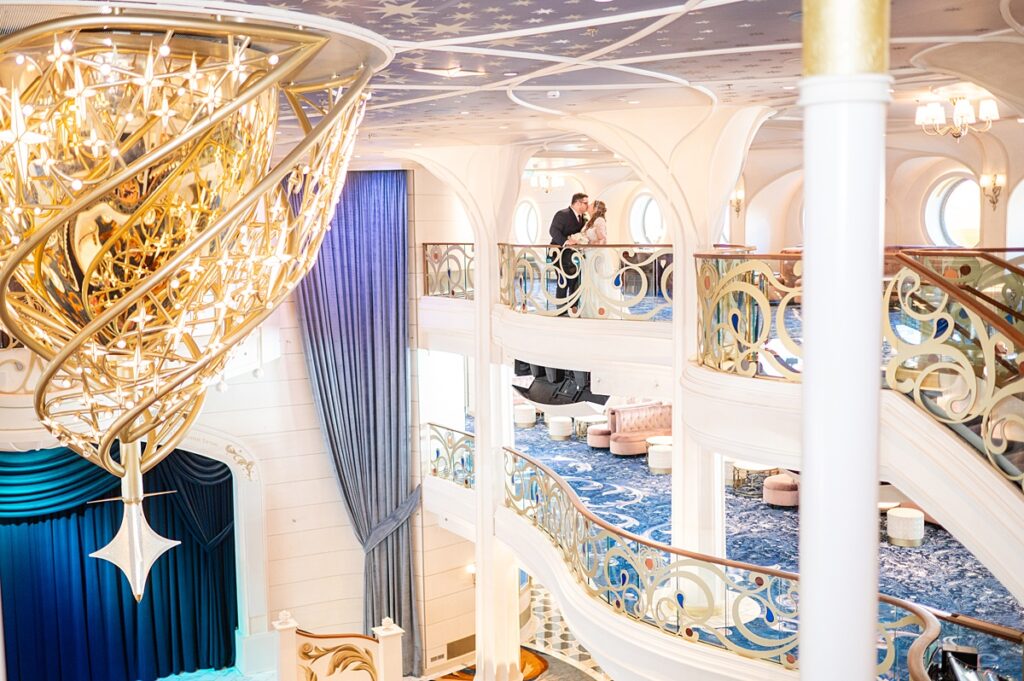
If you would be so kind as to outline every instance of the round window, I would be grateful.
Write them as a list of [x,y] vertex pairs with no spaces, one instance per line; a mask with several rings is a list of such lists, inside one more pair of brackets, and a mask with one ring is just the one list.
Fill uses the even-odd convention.
[[539,230],[539,220],[537,210],[531,202],[527,201],[521,201],[517,207],[514,214],[513,232],[516,243],[525,244],[533,244],[537,241]]
[[644,193],[637,196],[632,205],[630,212],[630,227],[633,238],[636,243],[647,244],[653,244],[660,243],[664,236],[665,228],[662,213],[660,207],[652,195]]
[[933,189],[926,204],[925,215],[925,225],[929,237],[936,245],[956,247],[973,247],[979,243],[982,204],[980,186],[973,178],[958,175],[942,181]]

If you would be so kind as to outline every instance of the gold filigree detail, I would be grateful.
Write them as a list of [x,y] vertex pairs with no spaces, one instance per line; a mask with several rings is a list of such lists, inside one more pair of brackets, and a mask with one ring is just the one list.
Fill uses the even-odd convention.
[[[0,321],[11,335],[48,362],[35,391],[35,409],[43,425],[67,446],[118,477],[125,469],[111,454],[113,443],[148,440],[141,467],[147,471],[173,450],[199,412],[208,386],[216,383],[235,347],[281,303],[313,264],[341,188],[365,102],[369,68],[360,65],[346,82],[332,78],[294,84],[330,40],[317,33],[254,23],[239,24],[176,16],[123,15],[78,16],[33,26],[0,40],[0,70],[11,76],[0,93],[0,279]],[[306,136],[274,161],[279,102],[283,95]]]
[[428,442],[430,475],[450,481],[467,488],[475,488],[475,463],[474,459],[475,439],[471,434],[433,424],[428,424]]
[[299,669],[303,672],[305,681],[320,681],[318,674],[314,671],[313,666],[325,658],[329,658],[324,676],[325,679],[348,671],[355,672],[365,672],[369,677],[370,681],[377,681],[377,672],[374,662],[373,652],[367,648],[348,643],[325,647],[309,643],[305,643],[300,646],[299,655],[300,660]]
[[473,244],[437,243],[427,243],[423,245],[425,283],[425,295],[430,296],[457,298],[470,300],[474,299],[474,263],[475,253]]

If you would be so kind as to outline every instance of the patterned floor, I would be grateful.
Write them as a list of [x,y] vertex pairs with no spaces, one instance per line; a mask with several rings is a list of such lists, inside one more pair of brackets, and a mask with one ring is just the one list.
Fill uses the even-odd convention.
[[546,589],[535,583],[531,590],[533,613],[537,622],[536,632],[524,641],[524,645],[561,659],[583,670],[588,677],[602,681],[611,681],[580,642],[575,637],[568,628],[559,610]]

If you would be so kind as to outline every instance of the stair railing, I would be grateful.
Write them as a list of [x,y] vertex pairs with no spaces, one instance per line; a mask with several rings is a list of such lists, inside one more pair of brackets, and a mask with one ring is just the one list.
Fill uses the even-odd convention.
[[[957,253],[955,262],[936,248],[888,252],[884,292],[882,296],[883,336],[881,359],[885,387],[904,394],[934,419],[944,424],[979,451],[1002,477],[1024,488],[1024,330],[1018,329],[1013,316],[991,302],[1008,308],[1015,303],[1015,264],[998,265],[1002,284],[994,285],[995,269],[968,264],[1004,262],[991,252],[969,255]],[[802,366],[801,263],[797,254],[712,254],[696,256],[699,309],[699,363],[715,370],[750,377],[800,381]],[[971,279],[987,299],[978,298],[956,277],[984,271],[989,274]],[[996,289],[1008,292],[999,302],[994,298]],[[837,315],[842,313],[841,301],[836,302]]]

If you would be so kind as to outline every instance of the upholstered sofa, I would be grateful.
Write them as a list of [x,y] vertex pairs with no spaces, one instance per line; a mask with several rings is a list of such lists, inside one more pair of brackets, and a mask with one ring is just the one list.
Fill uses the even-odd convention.
[[654,436],[671,435],[672,413],[672,406],[658,402],[631,405],[626,405],[610,408],[608,412],[609,445],[612,454],[622,456],[632,456],[646,454],[646,438]]

